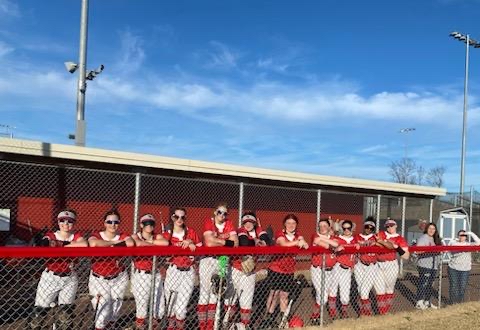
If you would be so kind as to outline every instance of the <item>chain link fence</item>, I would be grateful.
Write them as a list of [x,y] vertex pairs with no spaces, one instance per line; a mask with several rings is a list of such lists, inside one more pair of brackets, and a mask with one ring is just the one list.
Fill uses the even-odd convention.
[[[476,301],[480,298],[478,251],[474,251],[472,269],[458,277],[446,263],[435,269],[425,281],[419,278],[424,275],[411,257],[406,263],[413,263],[401,278],[398,274],[398,260],[382,261],[368,256],[385,254],[363,247],[359,250],[347,249],[341,252],[292,248],[295,252],[266,247],[260,252],[264,259],[255,263],[254,269],[244,270],[241,265],[247,253],[238,254],[231,249],[222,252],[223,256],[205,254],[206,248],[186,252],[167,247],[154,253],[133,256],[124,249],[110,249],[109,256],[102,256],[103,248],[86,248],[93,257],[42,257],[43,248],[32,257],[3,258],[0,276],[0,329],[209,329],[256,328],[265,329],[315,325],[325,326],[337,319],[353,318],[387,314],[418,309],[435,309],[465,301]],[[197,307],[202,288],[200,277],[206,271],[213,274],[207,291],[214,297],[204,312]],[[290,272],[279,272],[275,265],[284,264],[286,259],[309,263],[310,268],[296,267]],[[317,267],[313,257],[320,255],[324,261]],[[389,293],[387,280],[390,275],[394,290]],[[228,258],[222,272],[221,258]],[[201,263],[208,258],[217,262]],[[351,258],[350,268],[344,257]],[[247,252],[252,256],[258,247]],[[332,267],[329,257],[336,260]],[[143,269],[139,268],[138,261],[142,261]],[[68,271],[61,271],[66,264]]]

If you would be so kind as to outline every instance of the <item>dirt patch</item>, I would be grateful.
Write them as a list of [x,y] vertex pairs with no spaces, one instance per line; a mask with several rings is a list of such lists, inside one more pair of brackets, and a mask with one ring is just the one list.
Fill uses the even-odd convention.
[[[434,330],[443,329],[453,329],[457,328],[470,329],[474,328],[480,324],[480,302],[471,302],[435,310],[417,311],[403,312],[392,315],[369,317],[364,317],[356,319],[344,320],[340,320],[326,326],[325,329],[331,329],[335,330],[346,329],[364,330],[384,329],[388,328],[389,330],[398,329]],[[305,329],[318,329],[318,327],[308,327]]]

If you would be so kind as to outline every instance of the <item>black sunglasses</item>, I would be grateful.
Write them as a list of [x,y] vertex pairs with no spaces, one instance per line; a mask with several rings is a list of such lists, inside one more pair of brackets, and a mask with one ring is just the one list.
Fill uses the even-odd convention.
[[220,216],[220,215],[224,215],[226,217],[228,216],[228,212],[226,211],[224,212],[220,210],[218,210],[217,209],[216,214]]
[[175,220],[181,219],[185,220],[186,218],[186,216],[184,215],[179,215],[181,216],[174,214],[173,213],[172,218],[177,219]]
[[145,221],[141,223],[145,226],[155,226],[155,221],[153,221],[149,220],[151,221]]
[[343,230],[347,230],[351,231],[352,227],[342,227]]
[[69,218],[67,219],[59,219],[58,222],[60,224],[74,224],[75,222],[75,220],[73,219],[69,219]]
[[367,228],[372,230],[376,227],[370,225],[366,225],[365,228]]
[[460,237],[468,237],[468,235],[466,234],[459,234]]
[[118,220],[106,220],[105,223],[111,225],[116,225],[120,224],[120,221]]

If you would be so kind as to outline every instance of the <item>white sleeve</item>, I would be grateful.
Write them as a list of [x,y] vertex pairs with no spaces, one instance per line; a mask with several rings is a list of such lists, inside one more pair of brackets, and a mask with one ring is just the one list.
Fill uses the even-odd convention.
[[471,232],[467,232],[467,233],[475,242],[478,246],[480,243],[480,239],[475,233]]

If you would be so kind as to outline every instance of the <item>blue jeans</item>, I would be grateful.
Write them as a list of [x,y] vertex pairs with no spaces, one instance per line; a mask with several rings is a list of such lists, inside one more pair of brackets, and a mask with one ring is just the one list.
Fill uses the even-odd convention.
[[449,294],[451,304],[463,302],[470,271],[461,271],[448,267],[449,285]]
[[417,267],[419,275],[417,290],[416,298],[417,302],[419,300],[431,301],[430,300],[433,294],[433,287],[432,289],[433,282],[436,276],[437,270],[435,269],[421,267]]

